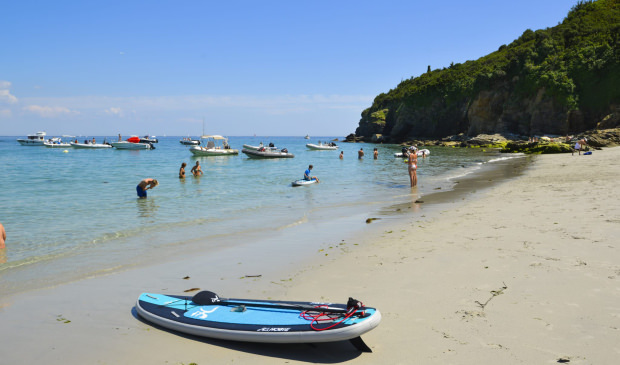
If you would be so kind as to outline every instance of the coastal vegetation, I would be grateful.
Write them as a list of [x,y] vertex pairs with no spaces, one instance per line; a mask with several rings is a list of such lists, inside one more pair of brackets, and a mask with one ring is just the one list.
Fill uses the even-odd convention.
[[376,97],[371,107],[363,111],[354,139],[375,142],[399,142],[429,139],[442,139],[460,134],[469,137],[485,134],[498,134],[513,140],[539,135],[562,135],[575,134],[597,128],[613,128],[620,125],[620,26],[620,2],[616,0],[579,1],[560,24],[554,27],[534,31],[527,28],[520,37],[509,44],[499,46],[497,51],[476,60],[428,71],[422,75],[402,81],[397,87]]

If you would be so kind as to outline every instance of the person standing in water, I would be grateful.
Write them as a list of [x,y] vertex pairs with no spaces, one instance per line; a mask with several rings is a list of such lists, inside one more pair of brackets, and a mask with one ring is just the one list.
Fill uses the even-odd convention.
[[180,168],[179,173],[179,178],[185,178],[185,170],[186,164],[187,163],[183,162]]
[[339,160],[340,158],[342,161],[343,157],[343,151],[341,151],[339,156]]
[[200,166],[199,161],[196,161],[196,163],[194,167],[192,167],[191,171],[193,175],[193,176],[197,177],[198,176],[203,175],[203,173]]
[[137,194],[139,198],[146,198],[147,194],[146,190],[152,189],[158,185],[158,181],[155,179],[149,178],[145,178],[147,179],[144,179],[138,184],[136,188]]
[[417,184],[417,153],[416,148],[412,146],[409,150],[408,155],[408,171],[410,179],[411,186],[412,188],[416,186]]
[[359,148],[361,149],[358,152],[358,159],[362,159],[364,155],[364,153],[363,148]]
[[374,148],[374,150],[373,155],[375,160],[378,159],[378,152],[377,148]]

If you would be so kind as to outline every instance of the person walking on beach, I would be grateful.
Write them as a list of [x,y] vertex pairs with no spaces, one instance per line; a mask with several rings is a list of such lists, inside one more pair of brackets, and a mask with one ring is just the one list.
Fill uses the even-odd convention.
[[374,148],[374,150],[373,155],[375,160],[378,159],[378,152],[377,148]]
[[304,172],[304,180],[310,181],[315,180],[319,183],[319,179],[315,176],[310,176],[311,172],[312,168],[313,170],[313,165],[309,165],[308,169]]
[[358,152],[358,159],[362,159],[364,155],[364,153],[363,148],[359,148],[361,149]]
[[185,170],[186,164],[187,163],[183,162],[180,168],[179,173],[179,178],[185,178]]
[[417,184],[417,153],[416,148],[412,146],[409,150],[408,155],[408,159],[407,163],[408,167],[408,171],[410,179],[411,186],[412,188],[416,186]]
[[158,181],[155,179],[149,178],[147,178],[140,181],[136,188],[137,194],[139,198],[146,198],[147,194],[146,190],[152,189],[158,185]]
[[200,166],[199,161],[196,161],[195,167],[194,165],[191,170],[193,176],[197,177],[198,176],[203,175],[203,173]]
[[6,234],[6,232],[4,227],[0,222],[0,249],[1,249],[5,248]]

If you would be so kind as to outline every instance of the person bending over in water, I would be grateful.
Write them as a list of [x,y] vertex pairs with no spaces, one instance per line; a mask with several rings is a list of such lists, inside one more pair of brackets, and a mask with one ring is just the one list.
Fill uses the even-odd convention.
[[313,169],[313,165],[309,165],[308,169],[304,172],[304,180],[310,181],[315,180],[319,183],[319,179],[315,176],[310,176],[311,170]]
[[183,162],[180,168],[179,173],[179,178],[185,178],[185,170],[186,164],[187,163]]
[[147,179],[143,179],[137,186],[136,188],[137,194],[139,198],[146,198],[147,194],[146,190],[151,189],[157,186],[158,185],[158,181],[156,179],[148,178]]
[[199,161],[196,161],[196,163],[194,167],[192,167],[191,171],[193,175],[193,176],[197,177],[198,176],[203,175],[203,173],[200,166]]
[[411,147],[408,153],[408,170],[410,179],[411,187],[415,187],[417,184],[417,171],[416,173],[417,167],[417,152],[415,147]]

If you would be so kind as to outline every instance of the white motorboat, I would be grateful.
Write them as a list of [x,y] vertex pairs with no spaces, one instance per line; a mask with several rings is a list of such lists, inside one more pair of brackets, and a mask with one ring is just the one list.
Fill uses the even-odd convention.
[[151,136],[145,135],[147,136],[141,137],[140,136],[140,140],[139,138],[140,143],[158,143],[158,138],[157,140],[156,136]]
[[310,143],[306,144],[306,147],[310,149],[317,150],[337,150],[338,146],[334,143],[333,142],[325,143],[319,141],[318,144],[314,144]]
[[126,141],[118,141],[116,142],[110,142],[111,146],[117,149],[128,150],[145,150],[154,149],[154,147],[149,143],[132,142]]
[[293,158],[294,154],[287,152],[289,151],[285,148],[281,150],[267,150],[266,148],[262,148],[257,150],[247,149],[243,149],[242,152],[251,158],[263,159],[278,158]]
[[195,140],[188,137],[186,138],[182,138],[179,142],[184,145],[188,145],[192,146],[196,145],[200,145],[200,141],[199,140]]
[[37,132],[36,134],[32,134],[27,136],[26,138],[21,138],[16,140],[22,145],[25,146],[43,146],[45,142],[45,138],[46,134],[45,132]]
[[201,139],[205,145],[197,146],[193,146],[189,148],[191,153],[196,156],[223,156],[238,155],[240,152],[236,149],[231,149],[228,143],[228,139],[222,136],[218,135],[202,135]]
[[[422,149],[417,151],[417,155],[420,157],[425,157],[430,155],[430,151],[427,149]],[[394,153],[394,157],[399,158],[407,157],[401,152],[396,152],[398,153]]]
[[303,138],[306,139],[310,139],[309,135],[307,135]]
[[56,137],[50,139],[45,142],[44,141],[44,146],[50,148],[67,148],[72,146],[69,142],[63,142],[61,138]]
[[71,142],[70,145],[71,146],[75,148],[88,149],[98,149],[107,148],[111,148],[113,147],[109,144],[105,143],[101,144],[95,143],[83,143]]
[[256,146],[245,144],[243,146],[244,149],[254,150],[258,150],[262,148],[264,148],[267,150],[278,150],[278,148],[273,145],[275,144],[271,143],[270,142],[269,146],[264,146],[262,142],[259,142],[261,143],[257,146]]

